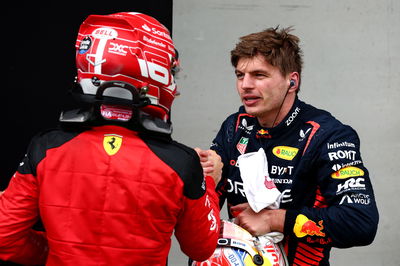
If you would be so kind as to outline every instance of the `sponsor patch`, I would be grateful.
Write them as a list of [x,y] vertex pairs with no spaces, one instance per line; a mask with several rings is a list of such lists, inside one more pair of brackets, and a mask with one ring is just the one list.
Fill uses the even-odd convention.
[[281,194],[280,200],[281,198],[281,203],[287,203],[292,201],[293,200],[291,196],[291,189],[285,189]]
[[343,196],[339,204],[340,205],[342,205],[344,203],[350,204],[354,204],[369,205],[370,203],[370,196],[366,194],[360,193],[355,193],[353,194],[347,195],[347,194]]
[[258,130],[256,134],[256,138],[260,139],[261,138],[272,138],[272,137],[269,133],[269,131],[264,129],[259,129],[261,130]]
[[242,154],[244,154],[246,150],[249,139],[250,138],[241,137],[240,141],[238,142],[236,146],[238,151]]
[[118,35],[117,31],[111,28],[101,27],[103,28],[98,28],[93,31],[92,34],[93,37],[99,39],[113,39],[118,37]]
[[362,164],[362,161],[360,160],[356,160],[345,164],[339,164],[337,163],[332,166],[332,168],[334,171],[338,171],[338,170],[348,166],[352,166]]
[[338,148],[345,147],[355,148],[355,144],[354,143],[350,143],[345,141],[343,142],[337,143],[339,142],[331,143],[327,143],[327,149],[334,149]]
[[110,42],[108,52],[111,53],[119,55],[126,56],[128,52],[127,50],[129,46],[120,44],[114,42]]
[[146,24],[143,24],[142,27],[143,29],[149,32],[151,32],[151,31],[150,27]]
[[298,140],[299,142],[303,141],[311,130],[311,128],[308,128],[305,132],[302,128],[299,133],[300,138]]
[[105,119],[110,120],[129,121],[132,117],[132,109],[124,107],[117,106],[111,105],[103,105],[105,104],[101,105],[101,114]]
[[325,233],[321,231],[324,229],[323,222],[322,220],[318,221],[318,224],[315,222],[309,219],[304,215],[303,214],[299,214],[296,219],[293,231],[298,238],[301,238],[308,235],[310,236],[314,236],[325,237]]
[[79,54],[83,54],[87,52],[90,48],[92,44],[92,41],[90,37],[88,36],[87,36],[83,38],[79,46]]
[[286,160],[293,160],[293,159],[297,154],[299,150],[300,149],[292,147],[286,146],[275,146],[272,151],[274,155],[278,157],[279,158]]
[[347,179],[344,183],[340,184],[338,184],[336,194],[338,195],[344,192],[346,192],[352,190],[366,190],[365,185],[364,183],[365,179],[361,177],[357,178],[353,178]]
[[244,130],[246,134],[251,134],[252,129],[253,131],[254,125],[249,125],[248,126],[247,121],[244,117],[241,121],[241,124],[239,124],[238,129]]
[[331,174],[331,177],[335,179],[346,179],[351,177],[364,176],[364,171],[357,167],[350,166],[343,168]]
[[329,152],[328,155],[330,161],[338,160],[342,159],[355,160],[356,151],[350,150],[340,150],[333,152]]
[[287,127],[288,126],[289,126],[297,116],[299,114],[300,110],[299,106],[298,108],[297,106],[294,111],[291,114],[287,120],[285,122]]
[[111,156],[116,154],[120,149],[122,144],[122,136],[121,136],[114,134],[105,134],[103,140],[103,147],[107,154]]
[[293,170],[294,166],[286,166],[288,167],[282,166],[278,166],[272,165],[271,168],[270,174],[278,175],[280,176],[286,174],[291,175]]

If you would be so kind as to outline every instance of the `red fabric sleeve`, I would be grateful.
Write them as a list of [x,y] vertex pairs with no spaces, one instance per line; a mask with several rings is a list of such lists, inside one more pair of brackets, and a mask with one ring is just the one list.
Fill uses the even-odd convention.
[[21,264],[45,264],[48,248],[45,233],[32,230],[32,226],[38,221],[39,214],[38,205],[38,192],[37,179],[33,176],[29,174],[23,175],[17,172],[11,180],[8,187],[0,197],[0,260],[11,261]]
[[175,235],[183,252],[192,259],[196,261],[203,261],[209,258],[213,253],[216,247],[220,228],[220,221],[219,200],[215,190],[215,183],[212,177],[206,176],[206,193],[201,198],[194,200],[186,198],[184,200],[184,209],[180,217],[175,231]]

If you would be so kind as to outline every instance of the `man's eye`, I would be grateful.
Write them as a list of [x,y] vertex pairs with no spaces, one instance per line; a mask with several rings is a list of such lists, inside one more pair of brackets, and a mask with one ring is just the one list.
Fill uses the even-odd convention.
[[241,73],[235,73],[237,79],[242,79],[244,75]]
[[256,73],[255,76],[258,77],[263,78],[261,77],[265,77],[267,76],[263,73]]

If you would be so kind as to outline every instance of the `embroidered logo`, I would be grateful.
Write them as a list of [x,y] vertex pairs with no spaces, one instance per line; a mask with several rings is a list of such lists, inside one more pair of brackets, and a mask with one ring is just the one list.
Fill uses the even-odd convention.
[[104,136],[103,143],[103,147],[107,154],[111,156],[116,154],[119,150],[122,144],[122,136],[121,136],[114,134],[105,134]]
[[355,167],[349,166],[339,170],[334,173],[331,174],[331,177],[335,179],[346,179],[351,177],[364,176],[364,172],[362,169]]
[[299,150],[298,148],[286,146],[277,146],[273,148],[273,154],[279,158],[286,160],[292,160],[297,154]]
[[298,238],[301,238],[307,235],[312,236],[314,236],[325,237],[325,233],[321,231],[324,229],[323,222],[323,220],[318,221],[318,224],[315,222],[309,219],[304,215],[303,214],[299,214],[296,218],[295,224],[293,230],[295,234]]
[[242,154],[244,154],[246,150],[249,139],[250,138],[241,137],[240,141],[238,142],[236,146],[238,151]]
[[256,132],[256,138],[258,139],[263,138],[267,138],[269,139],[273,137],[269,134],[269,131],[264,129],[261,129]]

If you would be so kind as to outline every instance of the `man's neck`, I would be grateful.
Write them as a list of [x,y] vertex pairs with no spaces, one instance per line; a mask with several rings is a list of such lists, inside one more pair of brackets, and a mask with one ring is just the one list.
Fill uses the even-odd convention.
[[296,94],[288,94],[284,101],[284,102],[281,107],[272,112],[272,114],[267,116],[268,117],[257,117],[259,124],[263,127],[267,128],[271,128],[275,127],[281,123],[282,121],[290,111],[294,103],[296,98]]

